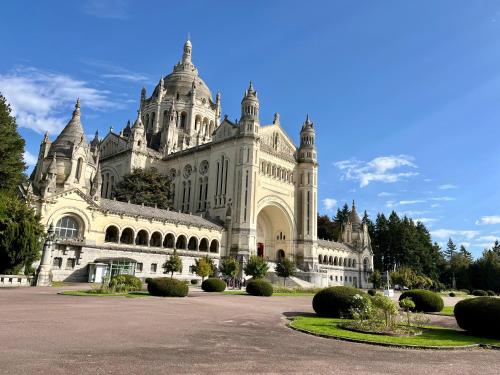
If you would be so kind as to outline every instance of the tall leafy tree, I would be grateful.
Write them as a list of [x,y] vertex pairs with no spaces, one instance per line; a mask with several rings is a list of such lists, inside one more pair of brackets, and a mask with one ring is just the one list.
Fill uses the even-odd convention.
[[286,279],[295,275],[296,271],[296,265],[292,260],[285,258],[279,261],[276,265],[275,270],[277,276],[283,278],[283,285],[286,285]]
[[15,119],[11,114],[11,109],[4,96],[0,94],[0,132],[1,136],[0,147],[0,191],[6,192],[12,192],[20,184],[23,179],[23,173],[25,169],[25,165],[23,159],[23,155],[25,143],[17,131],[17,127]]
[[164,273],[170,273],[172,278],[174,273],[175,272],[182,272],[182,260],[178,254],[177,253],[175,249],[174,248],[174,252],[170,255],[166,261],[163,266],[164,270]]
[[195,264],[192,269],[198,276],[202,277],[202,282],[206,276],[207,277],[211,276],[215,273],[216,269],[212,259],[207,255],[206,256],[199,258],[195,260]]
[[124,176],[122,181],[119,182],[115,188],[113,195],[117,200],[137,204],[142,204],[150,206],[155,206],[159,208],[165,209],[170,206],[171,201],[170,178],[159,173],[155,168],[143,169],[137,168],[131,173]]
[[266,261],[261,257],[253,255],[255,256],[251,256],[247,262],[244,267],[244,271],[246,275],[250,275],[254,278],[264,278],[268,271],[269,267]]
[[235,258],[231,257],[228,257],[223,259],[220,263],[219,267],[219,271],[225,278],[230,280],[234,279],[237,275],[240,269],[240,267],[239,263]]

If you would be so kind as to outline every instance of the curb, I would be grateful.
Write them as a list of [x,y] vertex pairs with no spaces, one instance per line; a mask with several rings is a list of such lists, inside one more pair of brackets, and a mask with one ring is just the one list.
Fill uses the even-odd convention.
[[323,338],[364,344],[380,346],[396,348],[410,349],[433,350],[456,350],[476,348],[485,348],[495,350],[500,350],[500,346],[491,345],[485,344],[475,344],[459,346],[430,346],[410,345],[402,344],[386,343],[382,343],[358,339],[348,338],[338,336],[334,336],[312,332],[304,329],[292,326],[293,321],[286,325],[290,328],[296,331]]

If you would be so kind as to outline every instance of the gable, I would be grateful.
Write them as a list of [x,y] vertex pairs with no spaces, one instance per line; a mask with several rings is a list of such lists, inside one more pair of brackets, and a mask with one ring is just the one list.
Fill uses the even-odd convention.
[[260,127],[260,136],[261,148],[266,151],[274,154],[278,154],[286,157],[287,158],[293,158],[296,152],[296,147],[288,136],[280,126],[276,124],[271,125]]
[[238,133],[238,126],[229,121],[226,117],[222,123],[218,126],[214,132],[213,139],[213,141],[218,141],[233,137],[237,135]]

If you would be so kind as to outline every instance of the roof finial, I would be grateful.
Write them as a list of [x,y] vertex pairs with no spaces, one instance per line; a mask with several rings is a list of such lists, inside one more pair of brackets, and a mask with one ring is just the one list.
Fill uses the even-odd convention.
[[75,106],[75,110],[77,107],[79,110],[80,106],[80,100],[78,96]]

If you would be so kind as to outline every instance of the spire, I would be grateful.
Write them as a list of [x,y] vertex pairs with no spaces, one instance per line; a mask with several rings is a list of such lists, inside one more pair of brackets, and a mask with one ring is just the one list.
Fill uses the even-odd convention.
[[80,101],[81,100],[77,99],[74,110],[72,114],[72,118],[70,120],[63,130],[56,139],[52,145],[50,152],[55,153],[56,152],[65,156],[71,156],[74,147],[80,145],[88,145],[88,143],[81,123],[80,112]]
[[133,127],[135,128],[133,129],[144,128],[142,121],[142,114],[141,107],[139,107],[137,119],[136,120]]
[[354,227],[354,226],[358,226],[361,225],[361,220],[356,210],[356,207],[355,202],[353,199],[352,206],[352,207],[350,215],[350,220],[353,224],[353,229]]
[[281,125],[280,124],[280,116],[278,112],[277,111],[274,115],[273,124]]
[[93,147],[97,146],[99,143],[99,137],[98,130],[96,130],[94,139],[92,140],[91,145]]
[[192,47],[192,45],[188,34],[188,37],[184,45],[183,51],[182,62],[183,63],[191,63]]
[[48,132],[47,130],[44,134],[43,143],[47,143],[49,141]]

